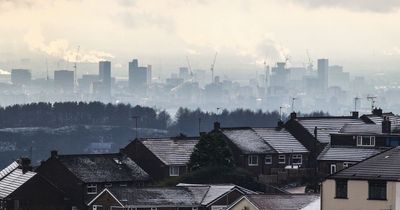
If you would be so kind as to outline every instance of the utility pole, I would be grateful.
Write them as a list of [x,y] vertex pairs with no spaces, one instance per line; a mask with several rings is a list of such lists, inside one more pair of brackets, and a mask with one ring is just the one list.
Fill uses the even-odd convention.
[[139,138],[138,137],[138,118],[139,120],[140,116],[132,116],[132,119],[136,120],[135,121],[135,139]]
[[219,122],[218,119],[219,110],[222,108],[218,107],[215,109],[217,110],[216,113],[216,121]]

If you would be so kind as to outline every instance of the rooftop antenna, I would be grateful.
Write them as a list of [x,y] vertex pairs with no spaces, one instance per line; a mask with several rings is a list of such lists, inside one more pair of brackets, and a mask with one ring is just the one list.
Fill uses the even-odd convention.
[[358,97],[355,97],[354,100],[354,111],[357,112],[357,102],[362,99]]
[[136,120],[135,121],[135,139],[139,138],[138,137],[138,118],[139,120],[140,116],[132,116],[132,119]]
[[279,110],[280,121],[282,121],[282,109],[285,108],[281,106],[280,105]]
[[218,107],[215,109],[217,110],[216,113],[216,121],[219,122],[218,119],[219,110],[222,108]]
[[214,83],[214,69],[216,61],[217,55],[217,51],[214,56],[213,62],[210,69],[211,70],[212,78],[211,83]]
[[298,99],[294,97],[292,98],[292,102],[291,109],[292,107],[292,112],[294,112],[295,99],[296,100]]
[[378,97],[374,96],[367,96],[367,100],[371,101],[371,111],[373,111],[375,107],[375,104],[376,100],[374,100]]

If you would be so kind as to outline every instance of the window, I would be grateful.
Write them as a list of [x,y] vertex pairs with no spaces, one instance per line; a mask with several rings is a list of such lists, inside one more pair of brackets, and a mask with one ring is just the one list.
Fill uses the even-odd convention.
[[387,185],[385,181],[370,181],[368,182],[369,186],[368,188],[369,192],[369,200],[386,200],[386,195],[387,189],[386,191],[387,186],[385,185]]
[[87,194],[97,194],[97,185],[95,184],[88,184],[87,187]]
[[256,155],[249,155],[248,158],[248,165],[251,166],[258,166],[258,156]]
[[265,155],[265,164],[272,164],[272,156],[271,155],[267,155],[266,157]]
[[336,197],[334,198],[347,198],[347,191],[348,187],[347,184],[347,180],[336,180]]
[[91,209],[96,210],[103,210],[103,206],[101,205],[93,205],[93,208]]
[[331,164],[330,166],[330,170],[331,174],[337,173],[336,172],[336,164]]
[[227,206],[223,205],[213,205],[212,207],[211,205],[211,210],[222,210],[226,209]]
[[179,166],[170,166],[169,169],[169,175],[172,176],[179,176]]
[[375,146],[375,136],[357,136],[357,146]]
[[343,162],[343,168],[347,168],[355,164],[354,162]]
[[286,163],[285,156],[286,155],[279,155],[278,158],[278,163],[281,164],[285,164]]
[[301,165],[302,163],[302,155],[300,154],[296,154],[292,155],[292,163],[296,165]]

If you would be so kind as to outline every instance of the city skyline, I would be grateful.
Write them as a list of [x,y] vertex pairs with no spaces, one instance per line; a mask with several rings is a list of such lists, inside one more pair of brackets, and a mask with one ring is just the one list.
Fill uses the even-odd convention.
[[362,7],[359,1],[297,1],[293,0],[281,1],[272,0],[268,1],[228,1],[224,0],[214,1],[174,1],[157,2],[149,1],[96,1],[88,0],[82,1],[48,0],[39,2],[27,0],[0,1],[0,22],[2,37],[0,44],[0,69],[8,71],[12,68],[30,68],[44,75],[46,64],[51,69],[72,69],[79,45],[79,64],[83,71],[94,72],[95,68],[92,64],[102,60],[112,60],[115,74],[122,74],[127,68],[127,61],[134,57],[140,57],[145,65],[153,64],[154,74],[167,75],[177,68],[186,64],[186,55],[190,58],[194,69],[209,69],[215,52],[218,52],[217,70],[223,74],[253,72],[263,67],[264,59],[271,65],[290,56],[289,65],[300,66],[308,61],[307,50],[315,64],[317,58],[325,57],[344,66],[352,73],[376,72],[381,73],[395,72],[399,67],[399,48],[400,44],[396,38],[400,32],[395,25],[400,20],[399,5],[396,1],[386,1],[378,5],[372,1],[363,2]]

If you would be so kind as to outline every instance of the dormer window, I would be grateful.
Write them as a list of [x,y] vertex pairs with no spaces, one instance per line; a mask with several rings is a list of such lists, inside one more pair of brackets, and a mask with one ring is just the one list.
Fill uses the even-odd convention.
[[357,146],[375,146],[375,136],[357,136]]

